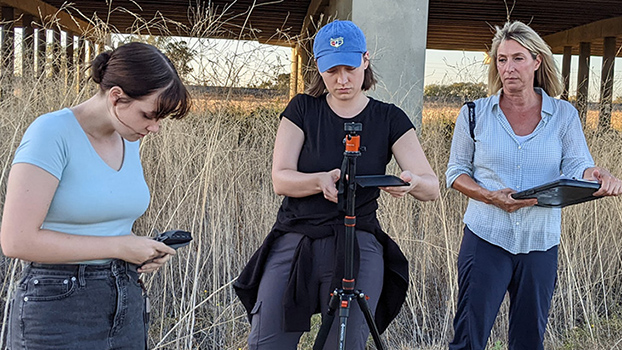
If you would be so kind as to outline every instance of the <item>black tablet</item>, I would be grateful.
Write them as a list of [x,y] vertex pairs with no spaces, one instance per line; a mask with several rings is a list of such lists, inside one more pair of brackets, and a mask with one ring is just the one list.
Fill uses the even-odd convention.
[[548,207],[563,207],[588,201],[601,198],[591,195],[600,188],[600,184],[592,181],[571,179],[562,178],[536,187],[512,194],[513,199],[522,199],[537,198],[538,202],[537,206]]
[[402,186],[406,186],[410,185],[409,183],[404,181],[398,177],[391,175],[365,175],[361,176],[356,176],[356,183],[361,187],[381,187]]

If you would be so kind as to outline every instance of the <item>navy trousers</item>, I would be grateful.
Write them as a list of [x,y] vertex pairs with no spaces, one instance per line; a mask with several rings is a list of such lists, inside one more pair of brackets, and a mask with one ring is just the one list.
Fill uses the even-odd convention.
[[459,290],[457,311],[454,320],[454,338],[449,346],[449,350],[484,350],[501,304],[507,290],[510,300],[508,346],[508,350],[543,350],[543,340],[551,301],[556,281],[558,246],[553,247],[546,251],[534,251],[527,254],[512,254],[501,248],[491,244],[478,237],[465,226],[463,238],[458,259],[458,276]]

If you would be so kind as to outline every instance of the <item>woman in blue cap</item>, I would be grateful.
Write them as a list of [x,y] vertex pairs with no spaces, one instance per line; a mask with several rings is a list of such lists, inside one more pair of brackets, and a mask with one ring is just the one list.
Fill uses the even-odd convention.
[[[331,291],[340,286],[343,270],[344,213],[337,210],[338,191],[335,183],[339,180],[344,148],[344,122],[362,123],[361,144],[366,149],[357,160],[357,174],[366,175],[384,174],[393,154],[402,170],[400,177],[410,185],[382,188],[396,198],[409,194],[422,201],[435,200],[439,195],[438,180],[423,152],[410,119],[396,106],[375,100],[363,94],[376,83],[370,64],[364,33],[351,21],[334,21],[321,28],[316,36],[313,49],[318,71],[307,93],[295,96],[282,114],[274,147],[272,176],[275,193],[284,196],[274,228],[242,272],[234,286],[249,314],[251,325],[248,349],[295,349],[303,332],[309,330],[311,315],[318,312],[326,313]],[[380,332],[384,331],[398,312],[404,300],[408,284],[408,263],[396,243],[382,231],[375,214],[380,190],[376,188],[358,188],[356,194],[356,232],[357,248],[355,254],[356,287],[367,294]],[[353,304],[349,319],[346,343],[349,349],[364,349],[370,331],[357,305]],[[338,322],[334,322],[325,348],[336,348]]]

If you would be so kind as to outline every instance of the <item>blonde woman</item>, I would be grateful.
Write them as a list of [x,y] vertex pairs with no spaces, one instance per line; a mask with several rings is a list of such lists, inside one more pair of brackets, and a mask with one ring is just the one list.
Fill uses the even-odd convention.
[[470,198],[464,218],[465,229],[458,259],[459,297],[454,323],[455,336],[448,349],[480,350],[484,349],[504,295],[508,291],[510,299],[509,350],[542,350],[544,333],[556,279],[558,246],[561,232],[561,208],[536,207],[537,199],[514,200],[512,193],[551,181],[562,175],[599,181],[601,188],[594,194],[600,196],[614,196],[622,193],[622,182],[603,168],[595,167],[584,137],[577,111],[570,103],[553,98],[561,93],[562,86],[550,49],[537,33],[521,22],[511,22],[497,29],[490,54],[492,60],[489,70],[489,97],[475,101],[476,121],[473,139],[470,133],[467,106],[462,109],[456,123],[446,175],[447,186],[456,189]]

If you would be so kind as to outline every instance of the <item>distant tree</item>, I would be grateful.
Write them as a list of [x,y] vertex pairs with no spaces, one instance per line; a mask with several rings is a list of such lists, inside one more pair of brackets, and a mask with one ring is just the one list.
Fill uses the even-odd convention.
[[290,73],[282,73],[272,79],[266,80],[256,85],[252,85],[249,87],[255,88],[268,89],[272,89],[280,91],[284,93],[288,91],[289,89],[290,77]]
[[431,84],[424,87],[424,96],[449,99],[472,100],[484,97],[487,95],[486,84],[482,83],[463,82],[460,82],[449,85]]
[[188,42],[171,37],[147,35],[148,36],[139,36],[131,35],[126,37],[117,37],[120,44],[136,41],[144,42],[155,46],[163,52],[171,61],[175,67],[181,79],[187,82],[191,79],[191,74],[194,70],[191,64],[199,52],[189,47]]
[[180,40],[182,41],[171,41],[165,45],[164,50],[166,54],[174,65],[178,72],[181,78],[187,81],[193,71],[191,64],[197,54],[196,50],[189,47],[186,41]]

